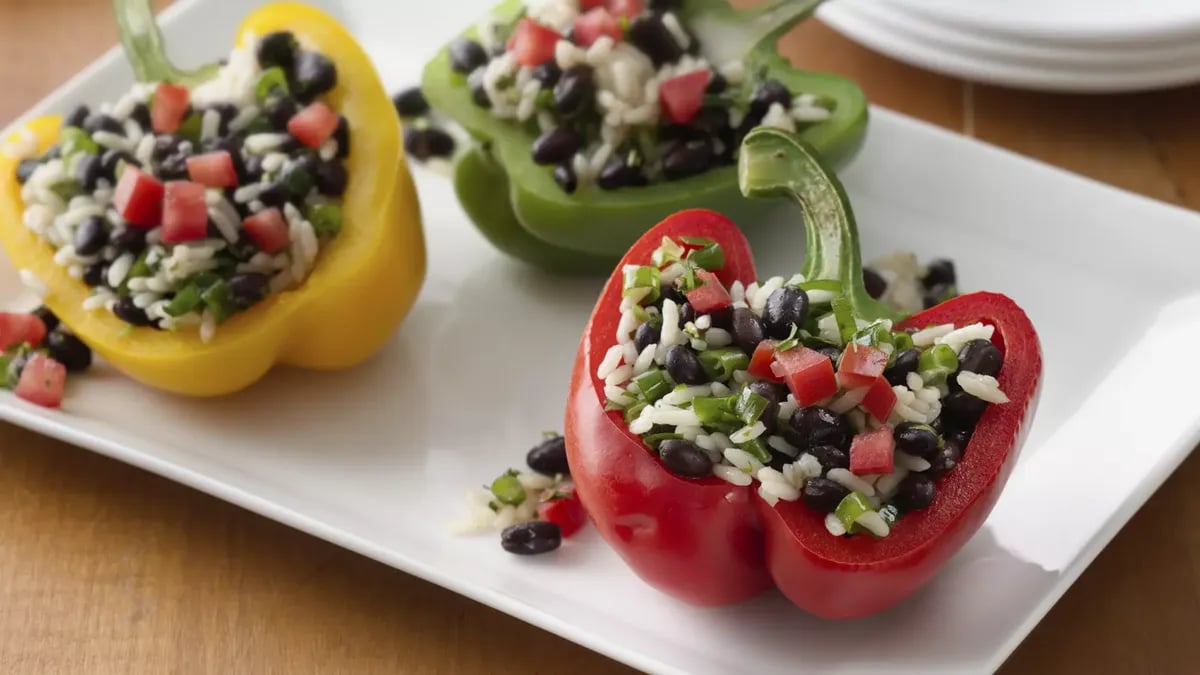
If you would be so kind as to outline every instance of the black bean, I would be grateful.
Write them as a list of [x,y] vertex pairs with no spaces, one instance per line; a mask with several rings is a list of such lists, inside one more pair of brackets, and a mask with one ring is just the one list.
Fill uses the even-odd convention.
[[113,313],[120,319],[134,326],[148,326],[152,323],[144,310],[136,306],[131,298],[119,298],[113,308]]
[[119,162],[123,161],[130,166],[139,166],[137,160],[127,152],[115,149],[108,149],[100,155],[100,166],[102,177],[115,182],[117,166]]
[[[239,183],[244,184],[248,182],[248,178],[245,163],[241,154],[241,148],[244,140],[239,134],[231,137],[219,138],[209,143],[206,149],[207,152],[219,152],[223,151],[229,154],[232,163],[239,179]],[[232,195],[230,198],[232,204]]]
[[87,105],[81,104],[75,108],[64,118],[63,125],[71,127],[82,127],[90,115],[90,111]]
[[661,13],[681,9],[683,4],[683,0],[651,0],[648,4],[650,10]]
[[728,331],[732,331],[732,324],[733,318],[732,307],[727,307],[708,312],[712,326]]
[[942,414],[945,423],[951,427],[961,429],[973,429],[987,407],[988,403],[961,390],[950,392],[943,401]]
[[135,255],[139,254],[145,250],[147,246],[146,235],[146,230],[134,227],[126,227],[123,231],[113,236],[111,240],[112,245],[117,249],[119,255],[127,252]]
[[773,403],[779,403],[786,400],[787,392],[784,385],[763,381],[754,381],[747,386],[751,391]]
[[427,113],[430,107],[420,87],[411,87],[400,91],[393,95],[392,100],[398,115],[402,118],[418,117]]
[[316,177],[317,161],[315,157],[309,154],[305,154],[287,162],[279,174],[278,183],[286,189],[290,198],[298,202],[304,200],[315,185]]
[[553,90],[555,109],[564,117],[572,117],[588,108],[594,96],[595,88],[593,70],[587,66],[576,66],[566,70]]
[[936,491],[933,480],[929,477],[920,473],[911,473],[902,480],[892,501],[898,508],[905,512],[927,508],[935,499]]
[[677,42],[673,34],[665,25],[660,15],[651,13],[636,18],[630,25],[628,33],[628,41],[648,56],[657,67],[678,61],[683,55],[684,51]]
[[286,131],[289,120],[299,111],[299,106],[293,97],[285,95],[271,95],[264,103],[263,112],[274,130],[281,131]]
[[681,439],[664,440],[659,446],[659,452],[665,466],[673,473],[680,476],[692,478],[701,478],[711,475],[713,464],[709,455],[695,444],[689,441]]
[[957,282],[955,266],[952,260],[944,259],[937,259],[930,262],[926,267],[926,272],[922,279],[923,285],[927,288],[931,288],[938,285],[954,286]]
[[668,373],[676,383],[693,385],[704,384],[709,380],[696,354],[688,346],[675,344],[668,348],[665,357],[665,363]]
[[21,160],[18,164],[16,171],[16,176],[19,183],[24,184],[34,172],[41,164],[41,160],[34,158]]
[[863,276],[864,282],[868,295],[873,298],[877,299],[881,297],[887,289],[887,282],[878,272],[868,267],[863,267]]
[[732,333],[735,344],[748,354],[753,354],[758,345],[764,338],[764,329],[761,321],[753,312],[745,307],[734,308],[732,314]]
[[947,436],[943,446],[930,461],[932,466],[927,472],[936,477],[944,476],[956,468],[962,457],[966,445],[955,438]]
[[232,121],[240,112],[238,107],[230,103],[217,103],[210,106],[203,111],[212,110],[216,112],[219,120],[217,129],[219,137],[225,137],[229,132],[229,125]]
[[50,147],[43,156],[42,159],[46,161],[53,159],[57,159],[61,157],[61,147],[58,143]]
[[308,102],[333,89],[337,84],[337,72],[335,64],[329,59],[320,53],[308,51],[301,51],[296,57],[294,73],[294,90],[296,95],[301,101]]
[[761,396],[769,402],[760,418],[769,433],[774,434],[778,427],[779,403],[786,398],[786,394],[782,391],[780,386],[765,381],[756,381],[747,386],[750,391]]
[[103,262],[98,262],[87,266],[84,270],[82,279],[84,283],[91,287],[99,287],[105,285],[105,281],[107,273],[107,265]]
[[959,367],[959,372],[965,371],[994,377],[999,374],[1003,364],[1003,354],[990,340],[976,339],[968,342],[960,351],[958,355]]
[[531,150],[532,157],[535,162],[542,165],[549,165],[556,164],[570,160],[581,147],[583,140],[579,133],[567,127],[558,127],[545,132],[533,142]]
[[767,79],[756,83],[752,93],[750,103],[750,114],[761,117],[766,114],[773,104],[778,103],[790,110],[792,99],[792,95],[786,86],[780,81],[773,79]]
[[839,448],[847,448],[851,437],[850,428],[842,417],[824,407],[808,406],[797,409],[789,421],[789,425],[784,431],[785,438],[798,448],[805,449],[823,445],[829,445]]
[[47,334],[45,345],[51,358],[63,365],[70,372],[75,373],[84,372],[92,365],[92,350],[75,336],[61,331],[55,330]]
[[273,183],[266,188],[259,192],[257,199],[268,207],[282,207],[288,198],[288,189],[279,183]]
[[257,60],[262,69],[278,66],[286,72],[291,71],[295,62],[295,56],[298,45],[293,33],[286,31],[277,31],[265,34],[260,38],[257,48]]
[[673,301],[680,308],[687,302],[686,297],[679,288],[673,285],[667,285],[660,289],[661,296],[655,304],[661,310],[662,305],[664,300],[669,299]]
[[575,192],[578,186],[578,179],[573,167],[569,162],[565,162],[555,167],[553,175],[555,181],[565,194],[571,194]]
[[833,367],[837,369],[838,360],[842,358],[842,351],[836,347],[822,347],[817,350],[819,353],[824,354],[826,358],[833,362]]
[[679,324],[682,329],[687,323],[693,323],[698,318],[698,314],[692,305],[686,301],[681,305],[679,307]]
[[968,444],[973,433],[973,430],[965,429],[952,429],[945,432],[944,437],[944,442],[949,443],[954,442],[961,448],[965,449]]
[[259,273],[242,273],[233,275],[229,280],[228,284],[233,302],[238,308],[243,309],[249,308],[266,297],[270,280],[267,275]]
[[955,296],[956,290],[955,286],[948,284],[937,284],[926,290],[923,294],[923,304],[926,309],[933,307]]
[[560,547],[562,540],[561,530],[557,524],[544,521],[533,521],[510,526],[501,533],[501,544],[505,551],[519,555],[535,555],[550,552]]
[[348,182],[348,174],[342,162],[337,159],[325,162],[321,162],[317,165],[315,173],[316,187],[321,194],[333,197],[341,197],[345,192]]
[[98,186],[98,182],[103,176],[102,166],[100,156],[89,154],[80,157],[76,160],[75,167],[76,179],[84,190],[90,192],[95,190]]
[[718,95],[724,92],[728,87],[728,81],[720,72],[712,71],[709,83],[706,89],[706,94],[711,94]]
[[332,137],[337,144],[337,152],[336,156],[343,159],[349,156],[351,147],[350,142],[350,131],[348,121],[344,116],[339,115],[339,123],[334,132]]
[[915,348],[911,348],[903,351],[898,354],[893,364],[885,369],[884,376],[891,385],[896,386],[906,386],[908,374],[917,372],[919,366],[920,350]]
[[928,425],[909,422],[902,422],[894,428],[893,433],[896,449],[930,461],[940,448],[940,436]]
[[613,190],[625,187],[646,185],[646,178],[639,168],[628,165],[624,160],[617,158],[609,161],[600,172],[597,183],[602,189]]
[[405,151],[419,161],[426,161],[435,157],[449,157],[454,153],[455,142],[452,136],[443,130],[435,127],[427,127],[422,129],[416,128],[406,128],[404,131]]
[[83,220],[75,231],[74,246],[77,254],[83,256],[89,256],[99,253],[108,242],[109,237],[104,218],[97,216],[89,216]]
[[543,88],[551,88],[555,86],[562,76],[562,70],[553,59],[536,67],[533,71],[533,76],[537,81],[541,82]]
[[678,180],[703,173],[711,168],[714,158],[711,143],[706,140],[678,144],[667,151],[663,158],[663,175],[668,180]]
[[239,181],[244,184],[260,182],[263,174],[262,164],[263,158],[258,155],[250,155],[243,161],[244,171],[244,177],[239,174]]
[[161,179],[172,180],[186,179],[188,176],[187,163],[188,153],[182,152],[176,152],[163,159],[157,166],[156,176]]
[[457,72],[466,75],[487,64],[488,60],[487,54],[479,42],[466,38],[458,38],[450,44],[449,49],[450,61],[452,69]]
[[526,456],[526,461],[529,468],[538,473],[549,476],[564,475],[570,475],[564,436],[556,435],[544,440],[529,450]]
[[832,513],[844,498],[849,495],[849,490],[835,481],[826,478],[814,477],[805,481],[802,493],[805,504],[819,513]]
[[149,106],[145,103],[138,103],[133,109],[130,115],[130,119],[134,120],[143,130],[151,130],[152,123]]
[[96,113],[89,116],[84,123],[84,130],[93,135],[96,131],[104,131],[124,135],[124,127],[121,122],[108,115],[100,113]]
[[813,455],[821,465],[824,470],[827,471],[836,468],[849,469],[849,456],[847,450],[829,445],[821,445],[809,448],[805,451]]
[[764,330],[767,336],[776,339],[786,339],[793,330],[803,325],[807,317],[809,303],[807,293],[800,288],[788,286],[776,290],[768,298],[763,315]]
[[658,343],[661,335],[661,329],[650,322],[640,324],[634,335],[634,341],[639,353],[644,350],[649,346]]
[[163,134],[155,137],[153,149],[151,155],[153,161],[160,161],[177,152],[184,142],[184,139],[173,134]]
[[45,305],[41,305],[31,312],[32,315],[37,317],[41,320],[47,331],[53,331],[60,325],[60,321],[51,309]]
[[480,68],[469,74],[467,84],[472,97],[472,101],[479,107],[487,109],[491,107],[492,103],[485,86],[484,87],[485,72],[485,68]]

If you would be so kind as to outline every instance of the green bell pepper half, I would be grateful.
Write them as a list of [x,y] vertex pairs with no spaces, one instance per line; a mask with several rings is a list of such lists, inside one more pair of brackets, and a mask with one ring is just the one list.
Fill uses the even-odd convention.
[[[425,69],[421,87],[433,107],[465,128],[495,158],[496,170],[481,171],[481,156],[469,149],[455,161],[455,184],[460,197],[466,195],[473,204],[463,203],[476,226],[504,253],[551,271],[590,271],[592,262],[602,270],[616,261],[647,227],[684,208],[714,209],[741,223],[755,222],[777,206],[769,201],[745,199],[739,191],[736,166],[720,167],[692,178],[606,192],[595,186],[581,186],[574,194],[567,194],[554,182],[551,169],[532,162],[531,147],[538,134],[535,126],[495,118],[489,110],[475,105],[464,76],[451,69],[448,48],[441,50]],[[836,75],[797,70],[777,53],[777,39],[811,14],[822,0],[776,0],[750,10],[735,10],[724,0],[685,0],[677,15],[702,44],[702,51],[715,66],[742,57],[748,77],[762,73],[785,84],[793,92],[811,94],[832,107],[831,118],[802,128],[798,136],[821,153],[827,163],[840,166],[857,152],[865,132],[868,110],[866,97],[854,82]],[[517,0],[507,0],[492,11],[498,22],[507,23],[519,15],[523,4]],[[473,28],[463,35],[473,38],[477,35]],[[504,172],[509,180],[496,180]]]

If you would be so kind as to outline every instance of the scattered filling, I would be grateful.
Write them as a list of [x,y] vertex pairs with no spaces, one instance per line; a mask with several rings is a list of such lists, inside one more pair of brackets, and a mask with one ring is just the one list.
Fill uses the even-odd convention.
[[415,160],[431,165],[440,161],[449,160],[454,154],[457,144],[455,137],[449,130],[452,126],[435,111],[430,106],[420,87],[411,87],[395,93],[392,97],[392,102],[403,125],[405,151],[407,155]]
[[84,372],[90,368],[92,361],[92,351],[81,341],[44,305],[29,313],[16,313],[0,312],[0,388],[12,390],[18,397],[44,407],[57,408],[61,406],[67,374]]
[[26,157],[16,169],[25,205],[24,224],[55,249],[55,261],[94,290],[83,306],[90,311],[109,311],[130,325],[169,330],[198,327],[202,339],[210,341],[218,324],[272,295],[297,287],[310,275],[321,248],[338,235],[342,222],[341,200],[348,178],[343,161],[350,151],[348,122],[320,98],[336,86],[337,68],[326,56],[300,47],[292,33],[276,31],[235,49],[214,78],[190,90],[170,83],[137,84],[114,104],[106,103],[94,112],[82,104],[65,118],[59,142],[41,157]]
[[[686,178],[735,163],[740,141],[753,127],[768,125],[796,131],[830,118],[832,102],[791,89],[763,73],[747,72],[741,60],[714,64],[701,57],[702,46],[673,11],[679,3],[663,0],[526,0],[519,16],[509,24],[487,19],[477,28],[478,39],[460,38],[449,46],[451,65],[469,88],[475,104],[538,134],[530,150],[534,161],[551,169],[556,183],[568,194],[589,184],[612,190]],[[412,133],[432,156],[448,156],[453,149],[440,129]]]
[[466,520],[455,527],[462,534],[498,529],[501,533],[501,546],[513,554],[528,555],[545,553],[557,549],[564,538],[572,536],[586,523],[587,517],[574,491],[574,486],[570,479],[564,438],[556,433],[547,433],[545,439],[529,451],[526,458],[529,471],[509,469],[481,489],[474,490],[467,495],[469,513]]
[[[836,537],[865,531],[882,538],[905,512],[927,508],[936,499],[936,479],[953,471],[962,456],[977,422],[988,405],[1008,402],[996,378],[1003,364],[1003,354],[991,341],[995,327],[982,324],[930,326],[918,331],[896,331],[889,320],[867,321],[855,316],[836,281],[776,277],[745,286],[736,281],[727,290],[712,271],[725,265],[721,246],[705,239],[665,239],[649,262],[625,267],[622,313],[615,341],[596,368],[610,409],[622,411],[628,428],[659,454],[666,468],[679,475],[696,479],[713,475],[736,485],[748,486],[758,480],[758,494],[769,503],[799,500],[826,516],[826,528]],[[915,276],[926,278],[945,272],[941,262]]]

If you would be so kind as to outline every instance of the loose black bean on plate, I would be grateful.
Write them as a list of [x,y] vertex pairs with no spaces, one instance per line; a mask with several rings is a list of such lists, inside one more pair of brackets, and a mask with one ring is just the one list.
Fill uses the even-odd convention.
[[936,492],[933,480],[929,477],[920,473],[911,473],[902,480],[892,501],[899,508],[904,512],[927,508],[933,502]]
[[662,442],[659,446],[658,450],[664,464],[671,472],[684,477],[701,478],[711,475],[713,463],[708,454],[694,443],[681,439],[670,439]]
[[884,376],[891,385],[896,386],[906,386],[907,378],[910,373],[917,372],[919,366],[920,350],[915,348],[911,348],[900,352],[891,366],[885,369]]
[[578,179],[571,162],[565,162],[555,167],[553,177],[556,183],[565,194],[573,194],[576,190],[578,186]]
[[778,103],[788,110],[791,106],[792,95],[786,86],[780,81],[773,79],[766,79],[756,84],[751,95],[750,106],[751,114],[761,117],[767,113],[773,104]]
[[564,436],[556,435],[547,438],[529,450],[526,456],[526,461],[529,468],[538,473],[549,476],[564,475],[570,475]]
[[47,331],[53,331],[60,325],[60,321],[51,309],[45,305],[41,305],[30,313],[41,320]]
[[805,481],[802,493],[805,504],[819,513],[829,513],[834,511],[842,500],[849,494],[849,490],[837,482],[826,478],[814,477]]
[[784,432],[785,438],[798,448],[805,449],[823,445],[829,445],[839,448],[847,449],[851,435],[849,426],[843,418],[827,408],[815,406],[805,406],[797,409],[789,421],[788,427]]
[[587,66],[576,66],[566,70],[553,90],[554,101],[556,110],[564,117],[571,117],[586,109],[588,103],[593,99],[595,90],[594,79],[594,74],[591,68]]
[[393,95],[392,100],[398,115],[402,118],[418,117],[427,113],[430,107],[420,87],[411,87],[400,91]]
[[276,31],[264,35],[259,41],[256,54],[259,65],[264,69],[278,66],[286,72],[291,71],[295,62],[295,56],[298,45],[293,33],[285,31]]
[[863,274],[864,284],[869,296],[876,299],[880,298],[887,291],[887,282],[880,274],[873,269],[868,267],[863,267]]
[[765,337],[762,321],[750,309],[743,307],[733,308],[732,317],[732,334],[735,344],[748,354],[753,354],[759,344]]
[[542,165],[558,164],[570,160],[581,147],[583,140],[579,133],[567,127],[558,127],[543,133],[533,142],[531,150],[532,157],[535,162]]
[[436,127],[421,128],[405,128],[404,133],[405,149],[407,153],[419,161],[425,161],[437,157],[449,157],[454,153],[455,142],[452,136],[445,131]]
[[819,445],[806,450],[806,452],[814,456],[825,471],[837,468],[849,469],[849,457],[848,452],[844,449],[829,445]]
[[675,382],[680,384],[697,385],[708,382],[707,376],[696,354],[688,346],[676,344],[668,348],[665,357],[665,363],[668,373]]
[[664,23],[660,15],[653,13],[649,13],[636,18],[630,25],[628,32],[628,41],[649,57],[657,68],[677,61],[683,56],[684,51],[677,42],[674,36]]
[[82,221],[76,230],[74,238],[75,253],[82,256],[90,256],[99,253],[108,242],[109,237],[105,222],[101,216],[89,216]]
[[301,51],[296,57],[294,73],[294,89],[297,96],[301,101],[308,102],[333,89],[337,83],[337,72],[335,64],[329,59],[320,53],[309,51]]
[[75,108],[64,118],[63,125],[73,127],[83,127],[90,115],[90,111],[87,105],[80,104]]
[[60,363],[70,372],[75,373],[84,372],[92,365],[92,350],[75,336],[55,329],[47,335],[45,344],[51,357]]
[[1003,353],[990,340],[982,339],[976,339],[968,342],[960,351],[958,356],[959,364],[959,372],[965,371],[994,377],[999,374],[1003,364]]
[[930,461],[940,448],[940,438],[937,432],[927,425],[910,422],[903,422],[896,426],[893,432],[896,449]]
[[450,63],[453,70],[461,74],[466,75],[487,64],[488,56],[479,42],[466,38],[459,38],[450,44],[449,48]]
[[786,339],[795,327],[803,326],[807,316],[809,303],[807,294],[803,289],[788,286],[778,289],[769,295],[763,315],[764,330],[768,337],[776,339]]
[[520,555],[535,555],[550,552],[560,547],[562,541],[561,530],[558,525],[544,521],[532,521],[511,526],[505,529],[501,534],[501,546],[508,552]]

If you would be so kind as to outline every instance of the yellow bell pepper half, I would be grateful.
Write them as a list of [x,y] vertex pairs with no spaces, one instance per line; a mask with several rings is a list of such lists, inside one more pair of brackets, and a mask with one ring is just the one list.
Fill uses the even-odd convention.
[[[91,290],[54,262],[52,247],[23,225],[23,202],[14,159],[0,156],[0,240],[17,269],[29,269],[51,289],[45,303],[91,348],[125,374],[150,386],[179,394],[199,397],[224,395],[252,385],[278,363],[322,371],[350,368],[371,357],[387,342],[412,306],[425,278],[426,255],[417,196],[404,157],[399,127],[393,106],[367,55],[347,31],[328,15],[305,5],[278,2],[249,14],[238,31],[239,38],[283,30],[292,31],[303,46],[323,53],[338,66],[339,84],[325,99],[348,119],[352,147],[347,162],[349,182],[343,201],[344,222],[340,234],[323,248],[312,275],[299,288],[273,295],[222,324],[209,344],[202,342],[196,330],[169,332],[132,327],[105,310],[87,312],[81,307]],[[36,136],[40,152],[44,152],[58,139],[60,117],[37,118],[25,127]]]

